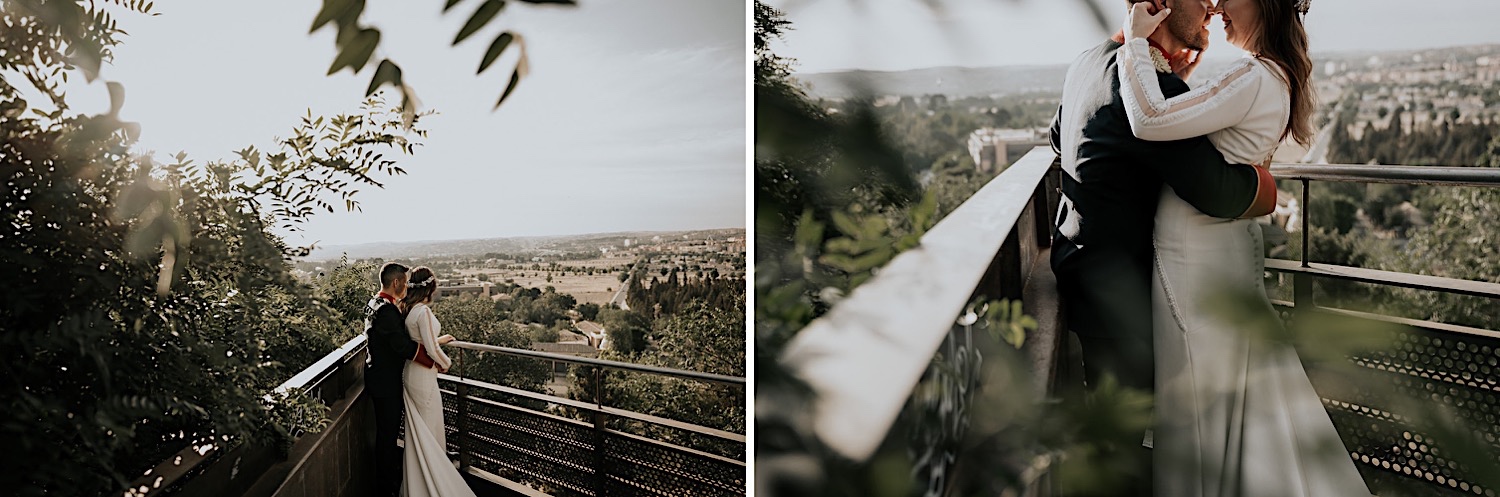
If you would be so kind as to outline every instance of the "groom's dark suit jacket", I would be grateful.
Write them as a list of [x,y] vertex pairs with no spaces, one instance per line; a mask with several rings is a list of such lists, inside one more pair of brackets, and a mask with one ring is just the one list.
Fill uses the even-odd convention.
[[407,332],[402,314],[396,305],[378,297],[370,300],[366,308],[365,330],[368,350],[365,375],[366,390],[374,397],[398,397],[402,395],[402,376],[406,361],[411,360],[418,352],[418,343],[412,340]]
[[[1149,345],[1153,222],[1162,185],[1170,185],[1181,198],[1209,216],[1229,218],[1263,215],[1268,198],[1274,208],[1275,184],[1266,170],[1242,164],[1229,164],[1205,137],[1165,142],[1146,141],[1133,136],[1121,95],[1115,54],[1122,45],[1112,39],[1080,55],[1070,66],[1058,115],[1052,126],[1052,145],[1062,158],[1064,170],[1061,181],[1063,200],[1052,250],[1052,265],[1065,301],[1074,301],[1068,308],[1069,327],[1081,335],[1117,338],[1120,333],[1145,333]],[[1190,88],[1174,74],[1158,73],[1159,84],[1167,98],[1187,92]],[[1093,295],[1094,305],[1068,294],[1106,289],[1110,295]]]

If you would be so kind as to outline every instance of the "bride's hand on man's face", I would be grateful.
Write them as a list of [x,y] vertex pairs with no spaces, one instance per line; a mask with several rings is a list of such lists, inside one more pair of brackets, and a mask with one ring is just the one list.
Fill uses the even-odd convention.
[[1170,8],[1164,8],[1157,12],[1150,2],[1138,2],[1132,4],[1125,25],[1125,34],[1127,39],[1140,38],[1145,38],[1152,34],[1168,15],[1172,12]]
[[1201,51],[1187,49],[1184,54],[1180,57],[1172,59],[1173,67],[1173,72],[1181,79],[1185,81],[1189,79],[1202,60],[1203,56]]

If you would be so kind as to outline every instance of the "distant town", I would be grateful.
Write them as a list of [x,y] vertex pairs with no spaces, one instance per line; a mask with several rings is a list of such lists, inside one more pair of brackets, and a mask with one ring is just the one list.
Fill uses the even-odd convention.
[[[1486,156],[1490,142],[1500,128],[1500,44],[1400,51],[1314,54],[1314,79],[1321,107],[1315,121],[1319,131],[1310,147],[1288,142],[1276,152],[1276,163],[1358,163],[1469,166]],[[831,114],[845,113],[871,102],[890,139],[905,154],[907,165],[924,185],[947,182],[965,184],[947,203],[955,204],[1034,147],[1048,145],[1050,123],[1059,101],[1066,65],[975,68],[943,67],[894,72],[857,71],[795,75],[808,91]],[[1301,209],[1291,192],[1284,192],[1273,220],[1282,233],[1296,231]],[[1199,84],[1227,66],[1228,61],[1210,60],[1197,70],[1191,83]],[[862,87],[871,93],[856,95]],[[1283,240],[1279,233],[1269,239]]]
[[[586,357],[600,357],[602,351],[641,352],[654,346],[655,323],[695,298],[710,306],[725,307],[743,298],[746,269],[746,232],[743,228],[676,232],[637,232],[564,236],[359,245],[335,255],[328,248],[314,254],[322,259],[295,261],[294,275],[309,282],[327,278],[335,270],[352,267],[368,275],[370,291],[375,290],[373,267],[392,261],[432,268],[440,280],[436,300],[481,299],[486,302],[485,312],[528,330],[530,349]],[[555,394],[565,394],[570,384],[565,369],[558,369],[547,387]],[[665,291],[689,294],[681,302],[655,300]],[[611,333],[611,328],[635,328],[631,334]],[[622,347],[620,340],[639,342]],[[425,249],[430,255],[413,255]],[[350,252],[361,254],[360,258],[349,257]]]

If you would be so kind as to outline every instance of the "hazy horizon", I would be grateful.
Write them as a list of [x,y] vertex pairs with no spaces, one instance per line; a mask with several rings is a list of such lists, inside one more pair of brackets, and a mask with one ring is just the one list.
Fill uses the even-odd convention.
[[[972,66],[958,65],[927,66],[915,67],[909,69],[891,70],[854,68],[848,69],[839,69],[815,72],[794,71],[792,76],[831,74],[850,72],[869,72],[892,73],[939,69],[980,69],[1001,68],[1050,67],[1067,66],[1069,61],[1053,63],[983,65]],[[1500,46],[1500,41],[1479,43],[1427,47],[1384,49],[1356,49],[1329,51],[1315,51],[1311,52],[1313,59],[1330,56],[1345,56],[1358,53],[1384,53],[1478,47],[1489,47]],[[1211,62],[1223,62],[1227,59],[1206,59]]]
[[387,244],[401,244],[434,243],[502,239],[553,238],[598,236],[637,233],[677,233],[707,231],[729,231],[733,230],[746,231],[745,227],[719,227],[712,228],[671,229],[663,230],[626,230],[595,232],[530,235],[506,235],[460,238],[430,239],[396,240],[382,240],[366,242],[326,244],[319,244],[320,249],[324,247],[345,247]]
[[[374,257],[404,259],[434,256],[449,256],[457,254],[475,254],[494,251],[504,252],[518,250],[514,248],[499,248],[492,246],[479,250],[470,250],[462,252],[451,252],[458,245],[471,245],[475,243],[492,242],[498,243],[534,241],[538,239],[553,240],[564,243],[568,240],[622,237],[674,235],[678,234],[727,231],[747,234],[747,229],[742,227],[673,230],[634,230],[554,235],[520,236],[506,236],[429,240],[394,240],[346,244],[320,245],[306,257],[300,257],[295,260],[307,262],[329,261],[346,255],[355,260]],[[414,247],[447,245],[450,252],[430,253],[426,256],[412,256],[408,253]],[[529,250],[522,250],[518,253],[525,253]],[[393,253],[406,255],[389,255]]]
[[[792,29],[771,45],[774,53],[798,60],[793,73],[810,74],[858,70],[898,71],[938,67],[981,67],[1065,64],[1122,27],[1126,8],[1122,0],[921,0],[853,1],[767,0],[767,4],[784,11]],[[1500,2],[1489,0],[1455,0],[1418,5],[1397,0],[1315,0],[1305,18],[1312,53],[1364,50],[1384,51],[1500,43],[1500,31],[1493,28],[1493,19],[1500,19]],[[1244,53],[1226,42],[1220,19],[1215,18],[1210,24],[1210,46],[1206,54],[1208,60],[1237,58]],[[1107,26],[1101,29],[1083,1],[1092,2],[1107,18]]]

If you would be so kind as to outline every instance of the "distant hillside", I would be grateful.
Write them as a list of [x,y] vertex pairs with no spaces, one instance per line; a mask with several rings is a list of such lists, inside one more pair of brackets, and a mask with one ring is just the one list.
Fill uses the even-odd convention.
[[1016,93],[1030,91],[1057,91],[1061,86],[1068,67],[1064,64],[1043,66],[1015,66],[978,68],[944,67],[897,71],[848,71],[829,73],[799,74],[794,77],[810,86],[810,94],[815,97],[837,99],[848,98],[861,93],[858,89],[863,88],[876,95],[909,95],[942,94],[952,97],[983,96],[999,93]]
[[[873,71],[859,70],[822,73],[795,74],[795,78],[809,87],[809,94],[816,98],[842,99],[858,95],[861,89],[878,96],[892,95],[913,96],[940,94],[955,98],[1040,92],[1059,92],[1066,75],[1067,64],[1062,63],[1054,65],[983,67],[942,67],[897,71]],[[1324,63],[1336,62],[1357,66],[1367,65],[1373,57],[1381,59],[1383,64],[1410,64],[1415,55],[1428,62],[1449,60],[1471,62],[1480,57],[1500,54],[1500,45],[1478,45],[1473,46],[1391,51],[1371,51],[1314,53],[1315,74],[1320,74]],[[1195,80],[1214,74],[1233,61],[1209,59],[1197,70]]]
[[634,243],[648,242],[654,237],[688,239],[711,239],[722,240],[730,236],[742,238],[746,237],[744,228],[654,232],[650,231],[554,236],[518,237],[458,240],[369,243],[365,244],[320,246],[304,259],[310,261],[335,260],[346,253],[351,259],[374,258],[412,258],[493,253],[521,254],[526,253],[557,253],[595,250],[605,246],[621,246],[624,240],[629,239]]

